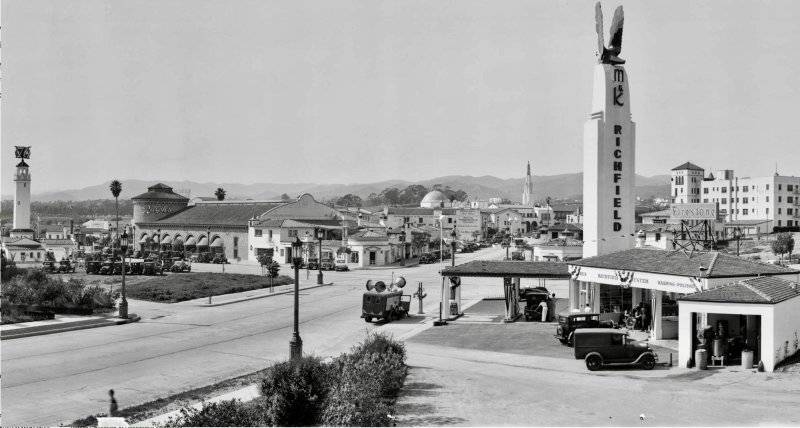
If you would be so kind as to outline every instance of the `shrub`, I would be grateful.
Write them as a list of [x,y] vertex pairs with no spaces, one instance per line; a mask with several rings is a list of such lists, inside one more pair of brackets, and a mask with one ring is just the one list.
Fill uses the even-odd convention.
[[402,357],[402,361],[405,362],[406,354],[405,345],[401,342],[396,340],[391,336],[381,332],[372,331],[367,334],[367,336],[361,344],[354,346],[351,350],[351,354],[356,355],[361,355],[373,353],[383,355],[392,353],[400,355]]
[[171,418],[162,426],[169,427],[196,426],[210,427],[208,426],[264,426],[269,424],[264,418],[265,414],[264,403],[263,399],[257,399],[250,402],[244,403],[239,400],[231,400],[214,403],[204,403],[201,409],[187,408],[181,409],[180,415],[176,418]]
[[287,361],[275,364],[268,370],[261,382],[261,392],[266,404],[266,410],[270,424],[280,426],[308,426],[318,424],[322,408],[335,377],[332,366],[321,362],[319,358],[313,357],[304,357],[297,361]]

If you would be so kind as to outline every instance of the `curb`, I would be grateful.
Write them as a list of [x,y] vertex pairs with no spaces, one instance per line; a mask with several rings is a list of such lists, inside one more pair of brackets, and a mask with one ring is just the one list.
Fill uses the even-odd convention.
[[[141,318],[135,314],[130,314],[129,319],[121,319],[107,318],[96,323],[92,324],[75,325],[71,326],[67,325],[63,325],[56,328],[25,332],[25,331],[10,333],[0,339],[4,340],[8,340],[36,336],[52,334],[79,330],[127,324],[140,321]],[[25,328],[21,328],[20,330],[25,330]]]
[[[285,294],[293,293],[295,289],[291,289],[263,295],[251,296],[240,298],[228,300],[222,302],[214,303],[201,303],[196,306],[203,307],[213,307],[242,302],[247,301],[275,296]],[[303,291],[317,288],[329,286],[333,286],[335,283],[328,283],[326,284],[309,286],[303,288],[299,288],[299,291]]]

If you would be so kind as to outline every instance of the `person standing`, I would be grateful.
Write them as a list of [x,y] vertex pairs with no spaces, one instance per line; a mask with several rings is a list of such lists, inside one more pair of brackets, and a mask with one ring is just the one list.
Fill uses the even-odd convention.
[[116,417],[118,414],[118,405],[116,400],[114,396],[114,390],[110,389],[108,393],[110,397],[109,410],[108,416],[111,417]]
[[591,313],[592,311],[592,309],[588,303],[586,303],[584,308],[583,311],[583,312],[587,313]]
[[548,307],[547,302],[546,300],[542,300],[539,305],[539,307],[541,311],[541,319],[542,323],[547,321]]

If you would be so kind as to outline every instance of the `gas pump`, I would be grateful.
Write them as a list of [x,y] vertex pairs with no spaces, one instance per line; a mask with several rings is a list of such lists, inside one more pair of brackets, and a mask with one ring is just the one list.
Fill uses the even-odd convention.
[[461,315],[461,277],[450,277],[450,305],[450,316],[457,316]]
[[424,314],[423,309],[423,299],[428,296],[427,295],[424,290],[423,287],[423,283],[419,281],[417,290],[413,295],[413,297],[418,299],[419,308],[417,314]]

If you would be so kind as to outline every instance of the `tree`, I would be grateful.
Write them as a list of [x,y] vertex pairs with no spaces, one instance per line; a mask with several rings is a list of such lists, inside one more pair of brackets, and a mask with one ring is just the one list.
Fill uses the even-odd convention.
[[383,202],[384,202],[382,198],[379,194],[372,192],[367,198],[367,203],[372,206],[379,205],[383,204]]
[[468,194],[464,191],[460,189],[451,194],[450,196],[451,200],[455,200],[460,202],[465,200],[468,198]]
[[291,198],[287,193],[283,193],[281,196],[281,200],[283,201],[287,201],[291,200]]
[[404,204],[412,204],[416,205],[420,203],[420,202],[428,192],[428,189],[424,186],[416,184],[408,186],[400,192],[399,197],[399,203]]
[[215,190],[214,194],[219,202],[224,200],[226,195],[226,191],[222,188],[220,187]]
[[392,205],[397,205],[399,199],[400,191],[394,187],[384,189],[381,193],[381,196],[386,203]]
[[794,248],[794,241],[793,237],[791,233],[780,233],[776,236],[776,240],[771,243],[771,248],[774,254],[779,255],[782,261],[783,254],[791,254]]
[[274,278],[278,277],[280,266],[276,261],[272,260],[267,264],[267,275],[270,279],[270,292],[274,291],[273,290],[273,284]]
[[349,207],[362,207],[362,200],[359,196],[352,194],[347,194],[336,200],[336,205],[341,205]]
[[120,181],[113,179],[110,184],[110,190],[115,200],[115,211],[116,227],[117,235],[119,235],[119,209],[118,198],[122,190],[122,186]]

